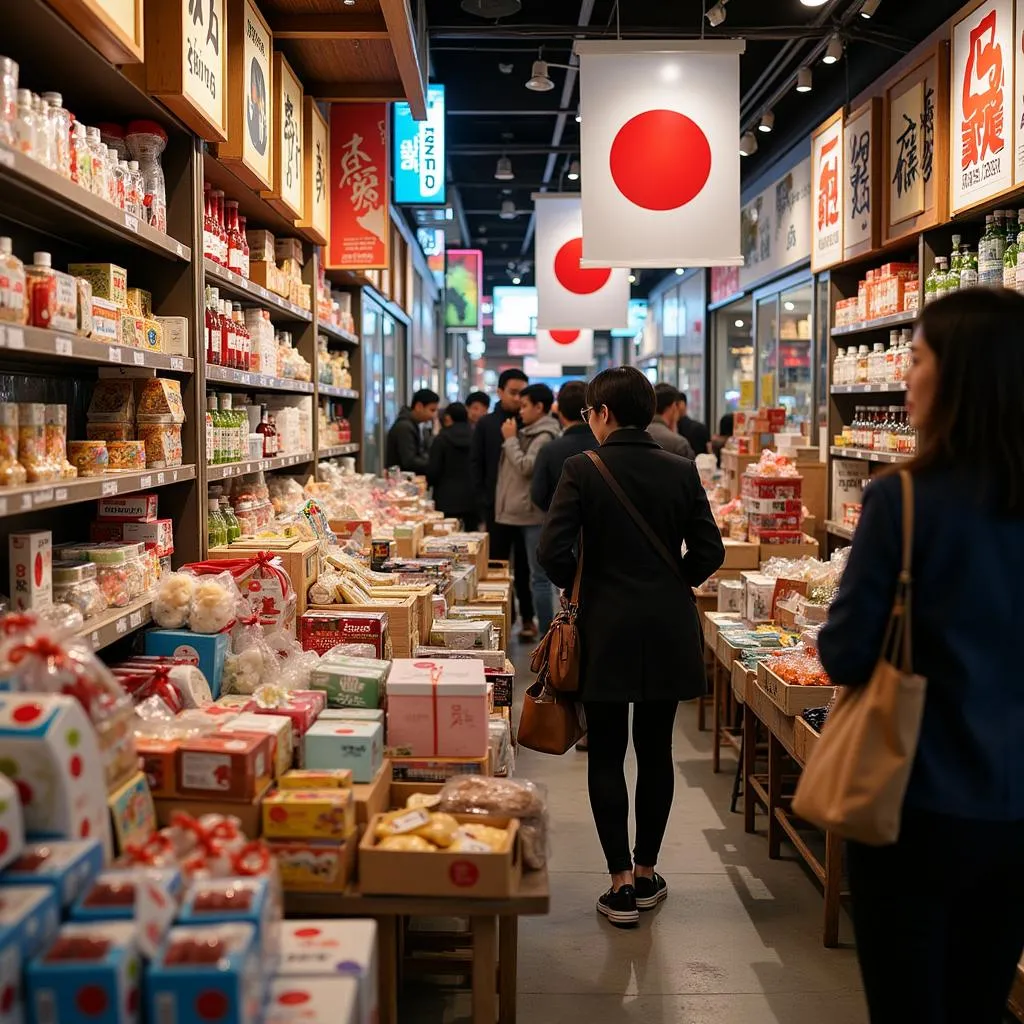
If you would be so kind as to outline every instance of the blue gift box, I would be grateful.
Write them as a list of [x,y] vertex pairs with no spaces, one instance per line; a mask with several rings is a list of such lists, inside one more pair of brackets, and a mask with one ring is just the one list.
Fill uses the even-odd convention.
[[280,950],[281,904],[266,876],[238,878],[200,879],[189,886],[181,905],[177,921],[183,925],[249,923],[255,927],[263,958],[263,969],[271,974],[276,968]]
[[68,907],[89,887],[103,867],[103,850],[99,841],[94,839],[74,840],[38,840],[34,838],[28,842],[19,858],[0,874],[0,885],[48,885],[54,887],[62,907]]
[[6,886],[0,885],[0,930],[11,935],[19,947],[22,963],[26,963],[50,944],[60,927],[60,909],[56,889],[49,885],[26,885]]
[[73,921],[135,920],[135,888],[143,883],[154,885],[170,899],[175,899],[182,886],[181,873],[175,868],[153,868],[134,867],[103,871],[75,902],[69,913]]
[[228,634],[199,634],[187,630],[155,629],[145,633],[145,654],[185,658],[197,665],[207,679],[214,699],[219,698],[224,665],[230,642]]

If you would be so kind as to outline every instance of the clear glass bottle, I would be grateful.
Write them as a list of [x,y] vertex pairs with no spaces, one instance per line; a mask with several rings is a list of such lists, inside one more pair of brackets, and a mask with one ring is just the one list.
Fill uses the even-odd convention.
[[978,246],[978,284],[984,286],[991,286],[1001,281],[1002,269],[1001,253],[998,247],[998,240],[1000,236],[996,228],[995,216],[991,214],[986,216],[985,229]]
[[0,239],[0,322],[23,324],[27,321],[27,302],[26,274],[23,262],[13,254],[13,247],[11,238],[3,235]]
[[223,392],[218,395],[218,406],[221,413],[224,432],[224,441],[223,462],[234,462],[241,461],[237,448],[236,437],[236,420],[233,413],[232,404],[232,395]]
[[937,288],[936,297],[942,297],[949,294],[951,285],[949,270],[949,262],[948,258],[943,256],[939,258],[939,274],[937,282]]
[[125,183],[125,168],[119,159],[116,148],[107,146],[108,163],[109,201],[120,209],[124,211],[126,190]]
[[250,248],[247,240],[246,227],[246,218],[240,215],[238,219],[239,225],[239,232],[241,241],[242,263],[241,275],[248,279],[250,275]]
[[54,126],[50,113],[50,104],[41,96],[33,93],[33,103],[36,120],[36,157],[43,165],[52,170],[56,169],[55,153],[56,143]]
[[41,98],[48,103],[53,142],[53,169],[66,178],[71,178],[70,148],[71,114],[63,105],[63,98],[60,92],[45,92]]
[[26,89],[18,89],[17,94],[17,112],[13,128],[13,144],[16,149],[24,154],[35,158],[37,153],[36,132],[36,117],[31,91]]
[[224,191],[212,188],[211,193],[213,221],[212,228],[214,233],[213,242],[213,258],[220,266],[228,267],[228,242],[227,235],[224,225]]
[[167,233],[167,213],[166,184],[160,158],[167,144],[167,134],[157,122],[141,120],[129,122],[126,143],[133,158],[138,162],[144,184],[143,203],[148,224],[157,230]]
[[130,203],[130,212],[141,220],[145,220],[145,209],[143,201],[144,193],[144,184],[142,174],[137,160],[129,160],[127,164],[128,170],[128,199],[126,203]]
[[861,384],[867,382],[868,376],[868,358],[869,350],[867,345],[860,345],[857,350],[855,377],[855,383]]
[[885,378],[885,344],[877,341],[873,346],[869,359],[869,383],[877,384],[883,382]]
[[219,289],[206,285],[205,300],[206,362],[213,365],[219,365],[221,360],[221,329],[218,311],[219,299]]
[[960,279],[960,288],[976,287],[979,283],[979,253],[966,250],[963,257]]
[[12,58],[0,56],[0,142],[10,145],[15,144],[15,130],[14,126],[18,115],[18,82],[19,66]]
[[227,497],[223,495],[219,498],[220,513],[225,522],[226,528],[227,543],[230,544],[241,538],[242,533],[239,521]]
[[208,498],[208,544],[209,548],[225,546],[227,542],[227,526],[220,512],[220,504],[218,498]]
[[275,453],[273,449],[272,439],[272,435],[269,423],[268,409],[266,405],[262,405],[260,423],[255,427],[255,432],[260,434],[263,440],[262,457],[267,458],[273,457]]
[[107,197],[109,193],[109,186],[107,172],[106,148],[101,139],[100,128],[93,126],[87,126],[86,131],[89,151],[91,158],[91,190],[96,196]]
[[232,303],[232,318],[235,324],[236,338],[238,345],[238,368],[248,372],[251,368],[251,339],[250,334],[245,324],[240,303]]
[[215,436],[215,432],[213,414],[216,408],[216,404],[215,400],[211,394],[207,393],[206,400],[205,427],[205,442],[206,460],[208,465],[216,463]]

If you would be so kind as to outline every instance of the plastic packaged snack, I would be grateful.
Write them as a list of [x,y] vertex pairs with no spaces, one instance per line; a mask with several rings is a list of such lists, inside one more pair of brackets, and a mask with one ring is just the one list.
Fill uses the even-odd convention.
[[88,619],[106,610],[107,602],[100,588],[97,577],[97,568],[95,564],[88,562],[55,561],[52,566],[53,596],[55,601],[72,605],[80,611],[84,619]]
[[179,629],[187,623],[197,580],[192,574],[177,572],[165,576],[160,582],[155,593],[152,608],[153,621],[162,628]]
[[47,457],[45,433],[45,405],[41,403],[18,403],[18,461],[25,468],[27,483],[46,482],[56,479],[58,469],[51,465]]
[[203,576],[197,580],[192,597],[189,615],[189,626],[194,632],[208,634],[219,633],[232,624],[236,617],[241,596],[236,583],[229,572],[224,572],[214,576]]
[[18,426],[18,404],[11,402],[2,402],[0,406],[0,487],[20,486],[26,483],[27,477],[25,468],[18,460],[19,433]]

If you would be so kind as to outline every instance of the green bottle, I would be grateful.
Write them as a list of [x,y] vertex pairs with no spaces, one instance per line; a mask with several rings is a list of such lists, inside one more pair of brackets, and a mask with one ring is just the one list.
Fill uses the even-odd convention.
[[226,524],[226,531],[227,543],[230,544],[241,538],[241,530],[239,522],[226,496],[221,496],[219,500],[219,511]]
[[227,534],[227,526],[219,510],[219,502],[217,498],[209,498],[208,503],[208,544],[209,548],[224,546],[228,543]]
[[934,300],[939,297],[939,287],[942,274],[940,266],[941,257],[935,257],[934,262],[934,267],[926,279],[924,291],[924,300],[926,304]]
[[1007,211],[1006,234],[1006,243],[1003,258],[1003,268],[1002,283],[1003,287],[1012,290],[1016,289],[1018,249],[1018,227],[1016,215],[1011,211]]

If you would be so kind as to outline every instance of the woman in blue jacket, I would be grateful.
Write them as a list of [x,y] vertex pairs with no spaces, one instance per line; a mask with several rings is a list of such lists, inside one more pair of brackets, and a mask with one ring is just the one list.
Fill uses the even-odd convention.
[[[913,609],[913,669],[929,681],[922,730],[905,801],[899,841],[885,848],[849,843],[848,860],[857,946],[872,1024],[1000,1024],[1024,940],[1024,675],[1016,645],[1024,621],[1024,296],[1001,289],[968,289],[925,306],[919,318],[907,380],[907,409],[919,436],[918,453],[909,465],[914,485]],[[846,574],[819,640],[822,663],[838,685],[859,686],[868,683],[881,647],[900,569],[902,498],[898,474],[890,473],[868,484]]]

